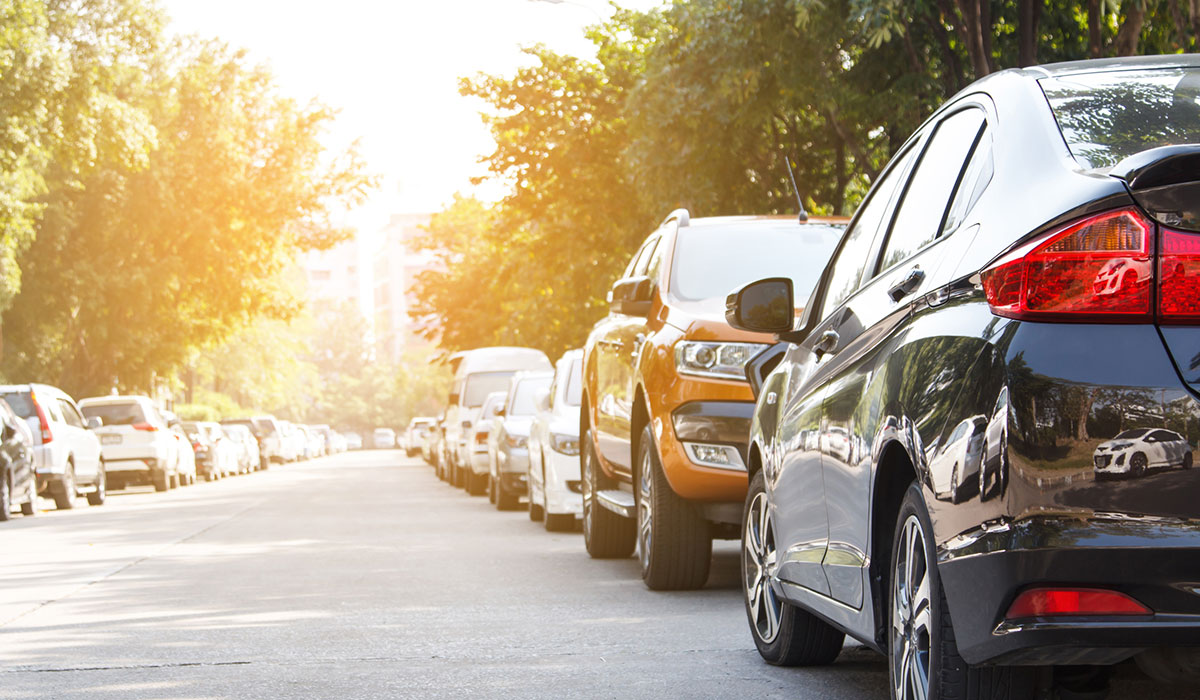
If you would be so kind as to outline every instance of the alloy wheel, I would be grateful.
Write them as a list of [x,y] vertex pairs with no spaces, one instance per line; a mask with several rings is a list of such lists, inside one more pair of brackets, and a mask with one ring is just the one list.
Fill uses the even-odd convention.
[[591,527],[592,514],[595,506],[594,501],[595,495],[594,472],[595,468],[594,459],[589,448],[584,448],[582,464],[583,473],[581,483],[583,516],[582,521],[585,542],[592,538]]
[[917,515],[910,515],[903,524],[900,547],[892,577],[892,620],[891,671],[894,696],[898,700],[925,700],[929,693],[932,621],[930,572],[928,568],[925,533]]
[[637,544],[639,558],[643,573],[648,571],[650,566],[650,548],[652,544],[654,481],[652,472],[653,468],[649,450],[646,450],[639,470],[637,511]]
[[773,525],[769,512],[766,494],[760,492],[754,498],[747,512],[742,557],[743,589],[751,616],[755,635],[764,643],[772,643],[779,632],[782,613],[782,606],[771,584],[777,560],[777,553]]

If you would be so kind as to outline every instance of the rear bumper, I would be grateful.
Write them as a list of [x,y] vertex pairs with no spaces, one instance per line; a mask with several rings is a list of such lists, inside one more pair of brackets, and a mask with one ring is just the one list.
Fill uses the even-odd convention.
[[545,495],[545,511],[551,514],[582,514],[582,502],[579,457],[560,453],[552,450],[545,450],[544,457],[545,482],[543,486]]
[[105,456],[105,467],[107,474],[111,475],[129,473],[149,473],[155,471],[167,469],[166,461],[155,457],[110,459]]
[[[1116,518],[1035,518],[999,530],[961,539],[956,549],[943,549],[939,557],[939,569],[951,612],[960,654],[971,664],[1114,664],[1153,646],[1200,646],[1200,527],[1196,523],[1149,519]],[[1068,617],[1006,621],[1003,616],[1020,591],[1035,585],[1098,587],[1125,592],[1155,612],[1145,617]]]
[[472,472],[477,475],[482,476],[489,473],[489,456],[485,447],[483,452],[476,452],[471,455],[469,464]]

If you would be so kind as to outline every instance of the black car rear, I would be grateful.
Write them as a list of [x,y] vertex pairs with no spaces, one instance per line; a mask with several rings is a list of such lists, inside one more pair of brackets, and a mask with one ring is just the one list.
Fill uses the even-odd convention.
[[[1200,426],[1200,63],[1191,56],[1065,64],[997,74],[970,87],[936,113],[895,156],[850,226],[795,332],[780,318],[774,327],[794,343],[762,385],[756,412],[745,544],[747,606],[756,642],[766,658],[778,663],[831,661],[841,631],[890,655],[895,697],[942,697],[950,685],[1009,688],[996,697],[1025,697],[1035,678],[1028,665],[1109,665],[1132,657],[1160,678],[1200,661],[1189,649],[1200,643],[1200,471],[1191,468]],[[763,295],[785,301],[777,280],[731,298],[731,320],[763,330]],[[783,652],[782,637],[801,633],[826,639],[805,658]],[[1129,478],[1096,480],[1097,463],[1127,459]],[[1147,428],[1142,447],[1115,436]]]

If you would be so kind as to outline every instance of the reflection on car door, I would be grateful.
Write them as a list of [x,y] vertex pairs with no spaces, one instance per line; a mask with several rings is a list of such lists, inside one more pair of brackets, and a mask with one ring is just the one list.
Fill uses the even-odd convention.
[[[646,333],[647,318],[627,315],[614,310],[605,321],[596,340],[597,364],[597,442],[604,459],[626,475],[632,473],[631,427],[636,355],[640,343],[638,338]],[[651,236],[639,251],[625,277],[639,277],[645,274],[659,239],[657,234]]]
[[879,254],[870,258],[869,268],[880,271],[845,303],[834,328],[838,336],[838,350],[828,362],[828,391],[824,402],[822,430],[847,434],[849,449],[842,451],[828,450],[821,456],[829,524],[829,545],[823,566],[835,599],[858,609],[862,605],[868,559],[870,525],[869,521],[873,447],[883,416],[882,393],[886,381],[898,381],[900,377],[886,377],[887,360],[903,341],[902,325],[909,316],[913,301],[929,290],[927,272],[938,269],[946,247],[938,245],[947,210],[967,160],[977,142],[985,118],[981,110],[968,109],[943,118],[926,142],[916,141],[900,165],[906,167],[913,154],[922,153],[910,176],[881,220],[877,237]]
[[72,403],[59,397],[57,401],[66,425],[67,440],[75,457],[75,465],[76,475],[88,479],[98,475],[100,457],[98,440],[87,430],[84,419]]

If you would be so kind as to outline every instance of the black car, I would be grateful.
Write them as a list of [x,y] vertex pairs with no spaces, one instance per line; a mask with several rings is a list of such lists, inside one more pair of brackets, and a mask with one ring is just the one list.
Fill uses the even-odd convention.
[[37,484],[32,457],[33,437],[25,421],[16,415],[6,401],[0,399],[0,521],[8,520],[14,503],[19,504],[23,515],[30,516],[36,514],[37,498]]
[[[828,664],[838,655],[845,633],[888,655],[893,698],[1033,698],[1034,684],[1103,685],[1110,666],[1131,658],[1160,680],[1196,680],[1200,659],[1200,470],[1190,469],[1200,424],[1200,57],[1169,56],[1080,62],[1001,72],[973,84],[937,111],[897,152],[853,220],[797,324],[788,280],[761,280],[729,296],[729,322],[744,329],[776,332],[783,341],[753,360],[747,374],[760,385],[751,437],[751,483],[743,523],[744,591],[753,637],[763,658],[774,664]],[[1138,428],[1168,430],[1186,446],[1154,455],[1129,453],[1135,479],[1096,481],[1097,447]]]

